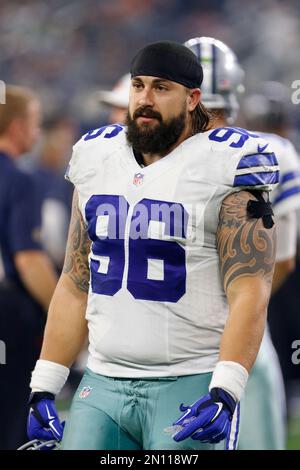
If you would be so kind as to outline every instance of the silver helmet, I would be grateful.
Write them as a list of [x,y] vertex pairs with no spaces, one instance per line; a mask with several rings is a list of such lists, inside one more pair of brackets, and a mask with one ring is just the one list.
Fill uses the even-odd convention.
[[202,65],[204,77],[201,88],[202,92],[202,103],[209,109],[221,109],[225,111],[228,123],[233,123],[237,116],[239,105],[237,98],[238,94],[244,91],[243,83],[244,73],[233,51],[221,41],[210,37],[197,37],[189,40],[184,43],[197,57]]

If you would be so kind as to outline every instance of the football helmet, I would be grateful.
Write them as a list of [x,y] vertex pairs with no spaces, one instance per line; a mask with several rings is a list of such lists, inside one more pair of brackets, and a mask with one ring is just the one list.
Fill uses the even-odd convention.
[[239,64],[236,56],[232,50],[222,42],[216,39],[209,37],[197,37],[189,40],[184,43],[196,56],[202,65],[204,78],[201,88],[202,96],[201,102],[209,109],[219,109],[225,111],[228,123],[231,124],[235,121],[239,108],[239,104],[236,96],[244,91],[243,81],[244,77],[244,72]]
[[44,441],[36,439],[27,442],[18,448],[17,450],[47,450],[45,451],[54,450],[58,450],[60,447],[60,443],[55,439]]

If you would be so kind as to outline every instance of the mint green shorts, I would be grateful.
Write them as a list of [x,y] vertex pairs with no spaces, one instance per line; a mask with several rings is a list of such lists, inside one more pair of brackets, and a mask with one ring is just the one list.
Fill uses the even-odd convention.
[[261,349],[253,367],[247,384],[243,401],[243,407],[238,449],[243,450],[281,450],[285,448],[285,403],[282,379],[279,366],[276,362],[276,358],[270,357]]
[[95,450],[137,450],[141,449],[150,450],[170,449],[179,450],[199,450],[224,449],[224,444],[213,445],[194,440],[190,438],[178,443],[173,440],[172,435],[163,430],[168,427],[182,415],[179,409],[180,403],[191,404],[208,392],[208,388],[212,373],[207,373],[189,376],[147,379],[128,379],[112,378],[96,374],[87,369],[73,399],[69,417],[67,422],[62,443],[63,450],[75,449],[82,450],[88,449]]

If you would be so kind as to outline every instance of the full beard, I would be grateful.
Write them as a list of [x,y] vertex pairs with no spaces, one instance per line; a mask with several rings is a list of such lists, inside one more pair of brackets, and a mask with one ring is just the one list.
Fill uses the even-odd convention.
[[166,122],[163,122],[160,114],[158,113],[145,112],[146,117],[155,117],[157,120],[157,124],[153,125],[144,124],[139,126],[136,121],[137,117],[142,116],[141,111],[135,112],[132,119],[128,111],[126,118],[127,132],[126,134],[128,143],[138,152],[148,154],[154,154],[163,155],[167,154],[169,149],[175,144],[181,135],[186,125],[186,111],[184,110],[176,117],[172,118]]

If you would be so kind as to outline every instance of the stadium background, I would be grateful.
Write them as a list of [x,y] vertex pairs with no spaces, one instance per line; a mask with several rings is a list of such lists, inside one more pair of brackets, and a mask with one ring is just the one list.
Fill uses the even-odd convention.
[[[0,79],[9,84],[25,85],[35,89],[42,99],[45,118],[48,123],[54,115],[68,117],[78,135],[86,130],[105,123],[107,112],[96,97],[99,89],[110,89],[119,77],[128,71],[130,60],[136,50],[149,42],[164,39],[176,40],[182,42],[194,36],[212,36],[224,41],[235,51],[245,71],[245,85],[247,94],[255,92],[263,80],[275,80],[284,84],[289,92],[290,137],[300,152],[300,106],[292,103],[292,83],[300,78],[300,8],[298,0],[252,0],[248,3],[237,0],[82,0],[0,0]],[[300,392],[298,380],[289,410],[289,448],[300,449]],[[294,376],[300,378],[300,363],[296,372]],[[294,334],[296,339],[300,339],[300,330]],[[29,158],[38,159],[38,147],[34,156]],[[60,404],[63,408],[66,402],[62,400]],[[66,162],[70,155],[65,155]]]

